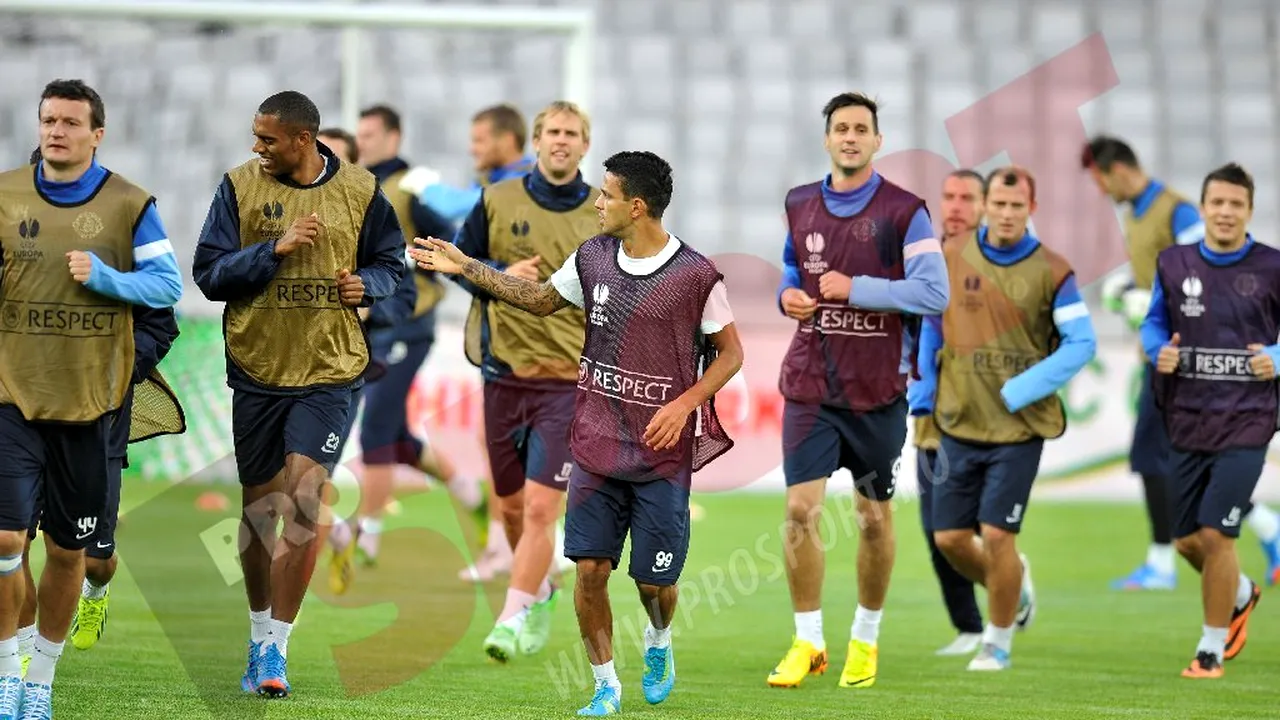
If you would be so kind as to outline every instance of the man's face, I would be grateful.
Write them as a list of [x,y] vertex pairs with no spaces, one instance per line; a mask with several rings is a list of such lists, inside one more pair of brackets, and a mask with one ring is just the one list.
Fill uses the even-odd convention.
[[314,141],[310,132],[303,130],[295,133],[296,128],[292,128],[282,122],[278,116],[257,114],[254,119],[253,130],[255,138],[253,152],[259,156],[261,168],[269,174],[276,176],[292,174],[301,163],[304,156],[304,149]]
[[988,226],[988,232],[991,238],[1005,245],[1015,243],[1022,238],[1026,231],[1029,217],[1035,211],[1035,203],[1031,200],[1029,183],[1024,179],[1020,178],[1017,184],[1012,186],[1005,185],[1002,177],[997,176],[989,185],[986,202],[986,211]]
[[506,139],[506,134],[499,135],[491,120],[483,119],[473,123],[471,129],[470,153],[473,158],[475,170],[479,172],[487,172],[501,167],[503,163],[502,141]]
[[982,219],[984,201],[981,183],[974,178],[951,176],[944,181],[941,203],[941,209],[943,216],[943,231],[946,236],[951,237],[967,234],[977,229]]
[[1205,226],[1205,236],[1212,244],[1230,246],[1243,240],[1247,232],[1248,224],[1252,216],[1252,209],[1247,188],[1230,183],[1215,180],[1208,183],[1201,206],[1201,211]]
[[89,164],[104,135],[104,128],[91,129],[91,107],[89,101],[49,98],[42,101],[40,108],[40,147],[43,158],[54,167],[75,167]]
[[831,117],[824,144],[832,160],[833,166],[846,175],[853,175],[867,167],[881,147],[882,138],[876,131],[870,110],[860,106],[848,106],[835,111]]
[[400,139],[400,132],[388,130],[382,118],[375,115],[362,118],[358,121],[356,135],[356,143],[363,166],[371,166],[396,157],[399,151]]
[[606,172],[601,187],[601,192],[595,203],[602,234],[617,236],[623,236],[643,211],[642,204],[639,200],[634,198],[629,200],[625,198],[619,178],[612,173]]
[[539,133],[533,140],[539,166],[544,175],[556,180],[562,180],[576,175],[580,164],[589,147],[582,119],[573,113],[561,112],[545,117]]
[[1122,190],[1123,184],[1119,166],[1114,166],[1111,171],[1105,172],[1096,166],[1091,166],[1089,170],[1091,176],[1101,191],[1117,203],[1123,202],[1128,199]]
[[348,163],[353,163],[352,147],[342,138],[322,135],[317,139],[332,151],[339,158]]

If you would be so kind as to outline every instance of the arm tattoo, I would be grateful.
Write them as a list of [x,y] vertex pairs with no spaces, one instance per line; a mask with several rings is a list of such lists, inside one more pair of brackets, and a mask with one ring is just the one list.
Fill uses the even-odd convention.
[[538,316],[547,316],[571,304],[558,292],[550,281],[541,284],[515,277],[491,267],[474,259],[470,259],[462,266],[462,276],[494,297],[513,306]]

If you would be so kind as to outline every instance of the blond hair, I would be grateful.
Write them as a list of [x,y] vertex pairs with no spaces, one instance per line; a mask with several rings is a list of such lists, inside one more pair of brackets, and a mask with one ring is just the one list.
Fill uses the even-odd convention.
[[570,101],[558,100],[549,104],[535,117],[533,125],[533,138],[537,139],[540,135],[546,119],[553,115],[564,113],[575,116],[581,121],[583,128],[583,140],[590,141],[591,123],[589,115],[577,104]]

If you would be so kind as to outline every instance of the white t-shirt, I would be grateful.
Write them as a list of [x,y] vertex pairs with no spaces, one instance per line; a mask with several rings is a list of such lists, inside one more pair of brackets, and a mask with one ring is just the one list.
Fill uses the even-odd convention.
[[[727,289],[722,282],[716,282],[704,306],[700,329],[704,335],[716,334],[734,321],[727,295]],[[657,271],[671,259],[680,248],[681,240],[669,234],[667,243],[660,252],[653,256],[642,258],[631,258],[619,245],[618,254],[619,267],[630,276],[647,276]],[[552,274],[550,281],[563,298],[582,309],[585,303],[584,291],[576,268],[576,252],[571,254],[560,268]]]

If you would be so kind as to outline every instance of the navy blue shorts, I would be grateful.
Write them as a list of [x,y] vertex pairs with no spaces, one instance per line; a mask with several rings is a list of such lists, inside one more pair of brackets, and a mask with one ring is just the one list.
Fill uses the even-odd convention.
[[1156,406],[1151,376],[1152,366],[1147,364],[1143,377],[1136,410],[1136,420],[1129,458],[1131,470],[1137,474],[1166,478],[1169,473],[1169,456],[1171,449],[1163,417]]
[[108,461],[108,447],[112,414],[107,415],[92,423],[72,424],[28,422],[15,405],[0,405],[0,505],[0,530],[29,532],[36,517],[40,517],[40,527],[61,548],[79,551],[88,545],[98,526],[106,504],[111,473]]
[[94,533],[85,548],[86,557],[104,560],[111,558],[116,551],[115,538],[120,501],[123,468],[125,463],[122,457],[109,458],[109,481],[107,489],[106,503]]
[[1257,448],[1236,448],[1214,453],[1171,451],[1169,464],[1171,487],[1176,494],[1173,534],[1175,539],[1190,536],[1202,528],[1212,528],[1229,537],[1239,538],[1241,523],[1251,506],[1251,499],[1266,462],[1267,447]]
[[628,574],[637,581],[658,586],[672,585],[677,582],[686,561],[690,535],[689,499],[691,474],[676,478],[634,483],[590,474],[574,464],[569,481],[565,527],[564,556],[571,560],[609,558],[614,569],[618,567],[628,532],[631,542]]
[[1033,484],[1038,471],[1045,440],[1038,438],[1014,444],[984,445],[958,440],[944,433],[934,468],[938,482],[933,486],[932,519],[934,531],[971,530],[979,523],[1018,533],[1024,520]]
[[386,364],[386,373],[376,381],[366,384],[364,393],[365,405],[361,421],[362,459],[365,465],[374,464],[383,465],[402,464],[416,467],[420,463],[424,443],[409,431],[407,413],[407,399],[420,367],[430,352],[433,342],[431,337],[409,342],[396,341],[376,335],[376,340],[371,343],[372,354]]
[[505,383],[485,382],[483,391],[486,443],[495,492],[500,497],[507,497],[522,490],[526,479],[560,491],[565,491],[574,465],[569,446],[569,433],[575,408],[577,393],[576,384],[563,389],[527,388]]
[[331,473],[338,460],[348,422],[352,390],[348,388],[324,388],[297,395],[271,395],[237,389],[232,392],[232,427],[237,468],[241,485],[255,486],[267,483],[284,468],[286,455],[298,454],[312,459]]
[[847,469],[853,474],[855,487],[860,494],[872,500],[885,501],[892,498],[906,438],[907,403],[904,397],[885,407],[864,413],[823,405],[798,403],[789,400],[785,402],[783,421],[784,474],[787,487],[830,476],[841,467]]

